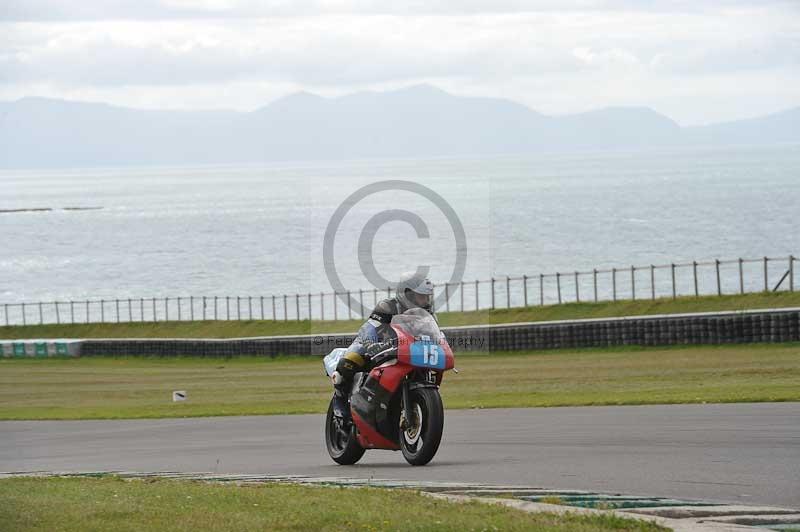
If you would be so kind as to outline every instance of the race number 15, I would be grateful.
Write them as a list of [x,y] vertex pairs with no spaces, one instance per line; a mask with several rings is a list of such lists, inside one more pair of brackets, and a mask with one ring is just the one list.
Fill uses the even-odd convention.
[[423,352],[423,358],[425,363],[432,366],[436,366],[438,362],[439,353],[437,345],[433,344],[425,344]]

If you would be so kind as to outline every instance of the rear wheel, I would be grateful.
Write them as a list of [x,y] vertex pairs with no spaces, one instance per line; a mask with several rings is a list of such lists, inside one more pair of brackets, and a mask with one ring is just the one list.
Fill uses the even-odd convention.
[[338,417],[333,414],[333,399],[331,401],[327,412],[325,430],[325,441],[328,452],[332,459],[339,464],[344,465],[350,465],[356,463],[363,455],[365,450],[357,441],[355,425],[351,421],[345,422],[342,418]]
[[444,420],[443,407],[440,395],[436,388],[417,388],[408,391],[412,419],[406,421],[401,409],[400,424],[400,444],[403,455],[410,465],[425,465],[433,458],[437,451],[441,441]]

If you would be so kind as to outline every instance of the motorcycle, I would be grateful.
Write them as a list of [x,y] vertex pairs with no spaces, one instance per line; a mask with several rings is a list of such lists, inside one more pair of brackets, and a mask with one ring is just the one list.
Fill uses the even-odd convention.
[[[412,465],[425,465],[434,457],[441,441],[444,423],[444,411],[439,389],[445,370],[454,369],[454,356],[451,349],[433,316],[423,309],[415,308],[394,316],[390,323],[392,347],[371,357],[367,369],[355,375],[350,397],[351,423],[333,414],[333,399],[328,408],[325,424],[325,443],[331,458],[339,464],[348,465],[356,463],[367,449],[401,450],[406,461]],[[324,358],[326,372],[330,378],[346,350],[338,348]]]

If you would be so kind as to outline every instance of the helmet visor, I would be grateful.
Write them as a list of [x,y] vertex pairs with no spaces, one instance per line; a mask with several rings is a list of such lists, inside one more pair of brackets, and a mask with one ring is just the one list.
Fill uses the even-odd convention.
[[430,308],[432,301],[432,294],[422,294],[409,289],[406,292],[406,296],[409,301],[422,308]]

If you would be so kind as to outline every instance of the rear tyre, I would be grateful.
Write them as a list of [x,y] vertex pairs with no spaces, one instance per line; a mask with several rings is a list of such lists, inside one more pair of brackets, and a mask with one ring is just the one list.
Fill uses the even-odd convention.
[[406,423],[404,417],[401,412],[400,444],[403,455],[407,462],[412,465],[425,465],[434,457],[440,444],[443,431],[444,417],[442,401],[437,388],[416,388],[409,391],[408,395],[413,419]]
[[363,456],[365,449],[358,443],[356,435],[356,429],[352,421],[346,422],[333,414],[333,400],[331,400],[326,416],[325,433],[325,443],[330,456],[336,462],[341,465],[350,465],[355,463]]

